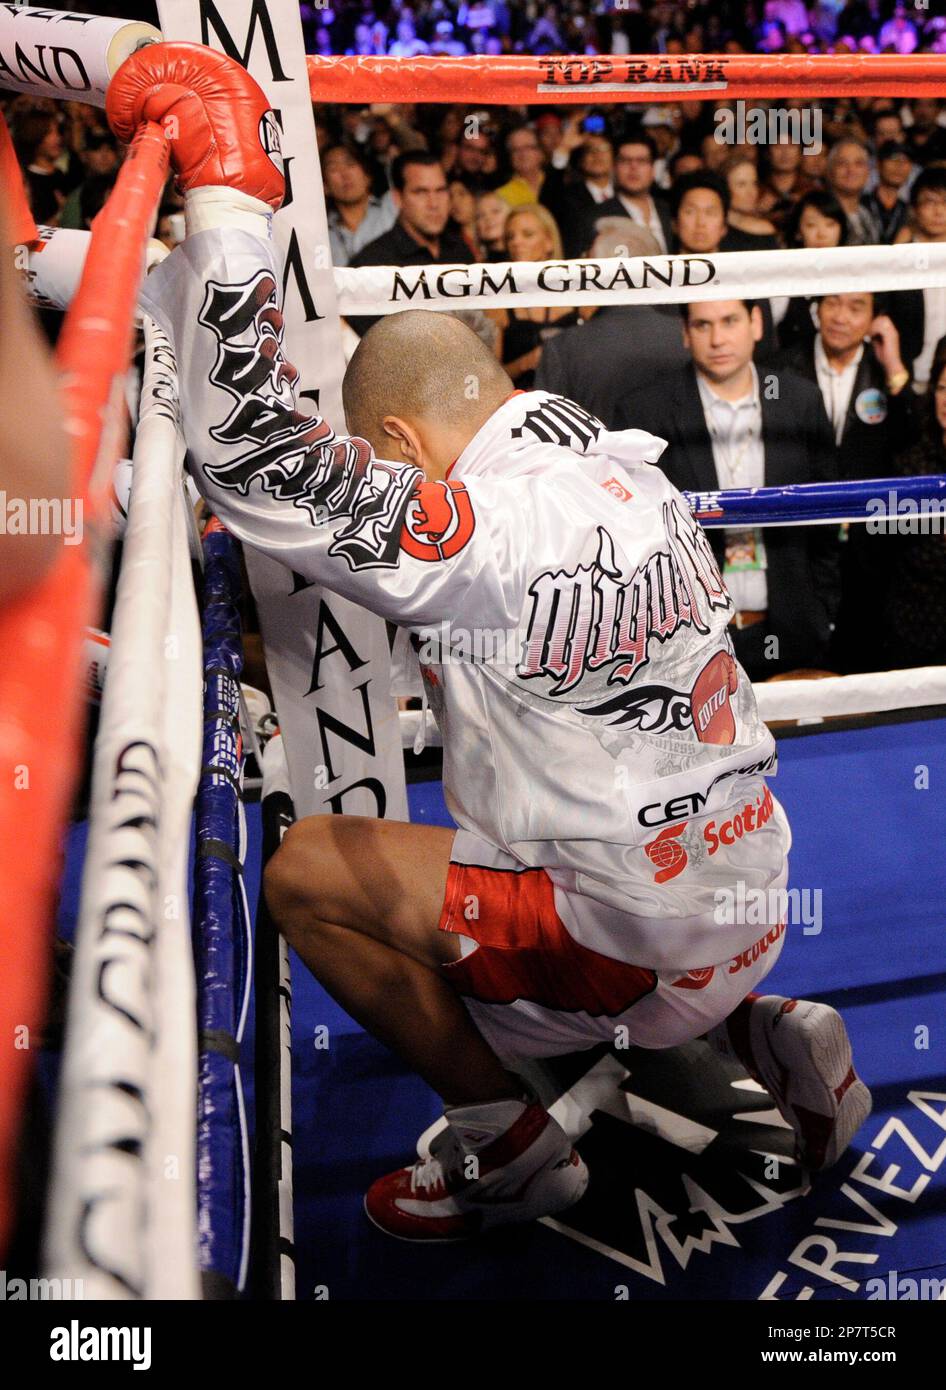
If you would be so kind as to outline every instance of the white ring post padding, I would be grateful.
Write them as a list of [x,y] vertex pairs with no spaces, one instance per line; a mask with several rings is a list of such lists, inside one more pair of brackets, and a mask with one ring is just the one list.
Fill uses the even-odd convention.
[[146,363],[122,566],[112,627],[110,657],[94,760],[89,836],[84,867],[67,1033],[62,1067],[45,1250],[47,1276],[80,1280],[87,1299],[199,1298],[195,1251],[194,1126],[196,1055],[193,964],[188,932],[186,832],[200,764],[199,718],[190,707],[201,691],[201,654],[181,498],[182,439],[179,431],[173,357],[166,339],[146,320]]
[[108,83],[121,64],[140,46],[161,40],[161,32],[149,23],[101,16],[79,15],[51,9],[3,4],[0,8],[0,88],[37,97],[78,101],[104,108]]
[[[946,666],[932,666],[858,675],[755,683],[753,687],[761,717],[766,722],[808,720],[816,722],[829,717],[860,715],[933,706],[946,706]],[[412,748],[423,718],[422,710],[403,710],[399,713],[402,745],[406,749]],[[432,713],[428,711],[426,746],[441,747],[442,739]]]
[[485,309],[501,307],[589,306],[699,302],[731,298],[754,299],[862,291],[866,286],[875,292],[946,286],[946,242],[902,245],[775,250],[568,261],[477,263],[473,265],[337,268],[334,272],[339,311],[343,316],[391,314],[408,309]]

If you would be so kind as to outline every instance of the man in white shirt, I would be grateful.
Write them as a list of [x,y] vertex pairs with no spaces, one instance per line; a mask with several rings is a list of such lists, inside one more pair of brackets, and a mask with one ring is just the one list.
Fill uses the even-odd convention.
[[[817,307],[819,330],[812,345],[800,346],[784,357],[782,364],[817,383],[830,421],[838,455],[838,476],[845,480],[892,477],[897,474],[896,456],[910,447],[917,437],[919,421],[908,370],[901,361],[899,331],[869,290],[855,293],[823,296]],[[846,674],[877,669],[873,632],[897,558],[884,536],[870,535],[864,526],[849,525],[841,550],[840,597],[829,662],[830,668]]]
[[[705,314],[702,306],[697,306],[684,338],[697,366],[697,384],[719,484],[725,490],[765,486],[765,456],[762,438],[762,416],[758,374],[751,356],[741,369],[729,372],[736,359],[734,347],[726,340],[731,329],[738,331],[742,318],[737,309],[719,316]],[[724,578],[736,609],[737,624],[748,626],[761,619],[768,609],[765,550],[760,530],[726,529]],[[753,305],[748,319],[753,344],[761,340],[762,324],[759,308]]]
[[[801,349],[786,359],[786,365],[817,380],[841,455],[840,477],[849,479],[888,475],[894,450],[906,447],[910,393],[905,391],[911,376],[902,359],[898,329],[871,291],[823,296],[816,309],[819,328],[810,354]],[[886,436],[877,448],[868,444],[867,435],[880,439],[882,434]],[[881,429],[889,419],[893,429]],[[855,435],[856,425],[866,427]]]
[[[835,443],[817,386],[790,370],[758,371],[752,359],[763,334],[762,316],[758,304],[737,300],[684,305],[684,342],[692,360],[683,368],[626,397],[615,417],[618,428],[635,423],[669,441],[660,465],[678,488],[700,491],[831,480],[838,473]],[[730,632],[737,658],[755,681],[782,671],[824,665],[839,596],[836,534],[828,526],[712,530],[709,537],[736,609]]]

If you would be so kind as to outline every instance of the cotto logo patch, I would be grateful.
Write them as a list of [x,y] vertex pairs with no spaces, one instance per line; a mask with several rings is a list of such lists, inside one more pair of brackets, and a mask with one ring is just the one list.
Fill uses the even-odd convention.
[[617,500],[621,502],[626,502],[633,499],[633,495],[630,490],[626,488],[620,480],[612,476],[606,480],[601,484],[602,488]]
[[475,517],[469,495],[462,481],[420,482],[414,489],[404,517],[400,541],[400,548],[415,559],[431,562],[452,558],[466,546],[475,529]]
[[731,706],[731,696],[736,693],[738,686],[738,670],[733,657],[726,651],[716,653],[704,667],[697,678],[691,694],[692,719],[699,742],[720,745],[734,744],[736,729],[735,719]]

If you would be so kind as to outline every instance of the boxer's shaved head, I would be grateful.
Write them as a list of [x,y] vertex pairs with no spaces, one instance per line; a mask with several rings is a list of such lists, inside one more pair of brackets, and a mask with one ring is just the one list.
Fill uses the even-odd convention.
[[431,477],[441,476],[481,426],[514,390],[512,382],[486,344],[466,325],[444,312],[412,310],[380,318],[365,335],[348,365],[343,384],[343,399],[348,430],[371,443],[378,457],[420,464]]

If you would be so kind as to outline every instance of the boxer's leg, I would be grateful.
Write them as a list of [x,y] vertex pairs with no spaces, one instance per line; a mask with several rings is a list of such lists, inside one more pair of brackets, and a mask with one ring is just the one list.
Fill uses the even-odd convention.
[[439,930],[454,834],[450,829],[361,817],[311,816],[291,828],[265,871],[266,900],[281,931],[319,981],[350,1015],[398,1054],[450,1104],[472,1104],[522,1097],[522,1084],[506,1071],[475,1027],[459,995],[441,974],[439,966],[459,958],[458,937]]
[[459,938],[438,928],[447,891],[453,831],[366,818],[322,816],[309,818],[290,830],[266,871],[267,902],[281,930],[325,988],[374,1035],[386,1043],[445,1098],[447,1127],[431,1144],[431,1156],[376,1180],[365,1197],[366,1212],[375,1224],[390,1234],[413,1240],[454,1240],[512,1221],[525,1221],[561,1210],[581,1198],[588,1172],[563,1131],[538,1102],[523,1096],[522,1083],[507,1072],[474,1025],[460,997],[439,968],[460,958]]

